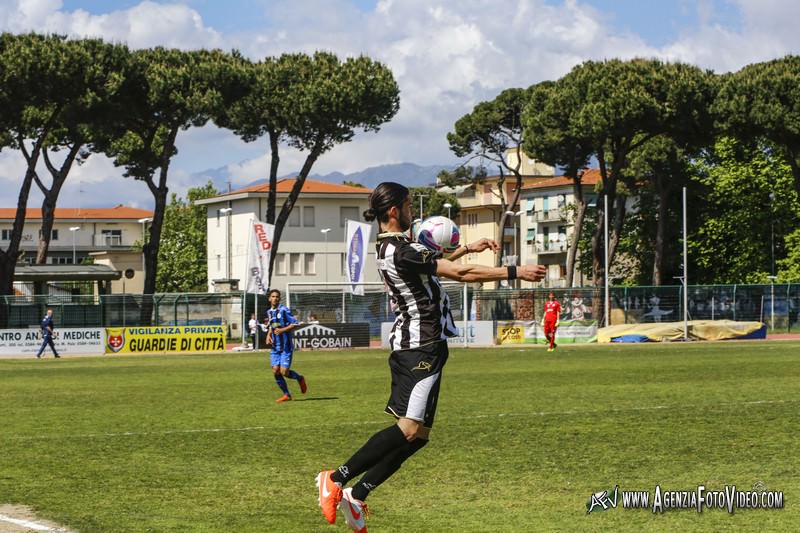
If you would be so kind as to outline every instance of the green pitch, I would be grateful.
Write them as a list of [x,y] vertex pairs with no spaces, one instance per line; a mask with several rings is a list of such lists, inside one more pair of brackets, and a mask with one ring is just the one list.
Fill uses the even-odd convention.
[[[373,514],[367,523],[370,531],[758,531],[797,530],[800,525],[800,463],[797,438],[800,403],[800,342],[743,342],[559,347],[553,354],[540,347],[452,350],[445,373],[432,442],[368,499]],[[387,352],[371,351],[307,351],[296,354],[294,367],[308,378],[309,394],[301,396],[295,382],[289,383],[296,400],[282,405],[265,356],[252,354],[0,360],[0,503],[28,504],[42,517],[82,532],[165,531],[286,532],[345,531],[344,522],[330,527],[319,514],[314,477],[320,469],[338,466],[375,431],[392,421],[382,410],[389,391]],[[589,495],[604,490],[695,490],[698,484],[717,491],[730,484],[749,491],[760,480],[768,489],[784,491],[784,510],[722,510],[675,510],[662,513],[618,508],[586,514]]]

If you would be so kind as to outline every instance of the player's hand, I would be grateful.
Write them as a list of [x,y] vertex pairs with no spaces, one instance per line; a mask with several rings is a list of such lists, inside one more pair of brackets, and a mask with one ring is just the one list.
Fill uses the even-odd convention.
[[518,279],[529,281],[538,281],[544,278],[546,273],[546,267],[541,265],[521,265],[523,266],[518,266],[516,271]]
[[555,327],[559,327],[560,323],[560,322],[557,321],[555,324]]
[[486,238],[482,238],[473,242],[468,245],[469,251],[471,253],[475,253],[484,251],[490,249],[495,252],[499,251],[500,248],[498,244],[495,240]]

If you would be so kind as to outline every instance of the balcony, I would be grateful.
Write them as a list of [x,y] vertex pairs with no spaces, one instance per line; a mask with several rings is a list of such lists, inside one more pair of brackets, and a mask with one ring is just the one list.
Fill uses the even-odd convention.
[[93,246],[100,248],[106,248],[119,247],[123,246],[122,239],[122,235],[98,234],[94,234],[93,237]]
[[567,220],[565,211],[561,209],[553,209],[545,211],[536,212],[536,222],[563,222]]
[[550,241],[551,242],[539,243],[535,243],[532,245],[535,252],[539,254],[551,254],[566,253],[568,247],[566,242]]

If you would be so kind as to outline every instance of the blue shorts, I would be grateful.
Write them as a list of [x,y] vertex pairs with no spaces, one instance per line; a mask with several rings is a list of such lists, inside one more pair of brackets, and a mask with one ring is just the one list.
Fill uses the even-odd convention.
[[280,352],[276,352],[272,351],[271,354],[271,367],[279,366],[285,368],[290,368],[293,356],[293,352],[289,351]]

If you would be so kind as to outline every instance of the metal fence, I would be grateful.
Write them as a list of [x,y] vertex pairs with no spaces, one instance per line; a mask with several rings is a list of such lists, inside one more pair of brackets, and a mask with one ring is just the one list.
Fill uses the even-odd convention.
[[[267,296],[240,293],[210,293],[90,296],[68,295],[0,297],[0,328],[18,328],[37,327],[47,309],[54,309],[56,327],[118,327],[174,325],[227,325],[229,338],[241,338],[242,328],[254,311],[261,319],[268,304]],[[551,290],[562,304],[563,318],[595,320],[602,325],[606,322],[603,308],[604,290],[595,288],[551,289],[508,289],[486,290],[455,284],[446,284],[456,320],[464,320],[464,311],[470,320],[540,320],[546,296]],[[771,332],[799,332],[800,284],[775,285],[720,285],[688,286],[688,319],[763,321]],[[365,289],[363,296],[343,292],[342,288],[293,287],[285,299],[300,320],[307,320],[313,315],[321,322],[368,322],[372,336],[379,335],[381,322],[394,320],[390,299],[382,286]],[[679,286],[640,287],[610,287],[610,324],[683,321],[683,288]]]

